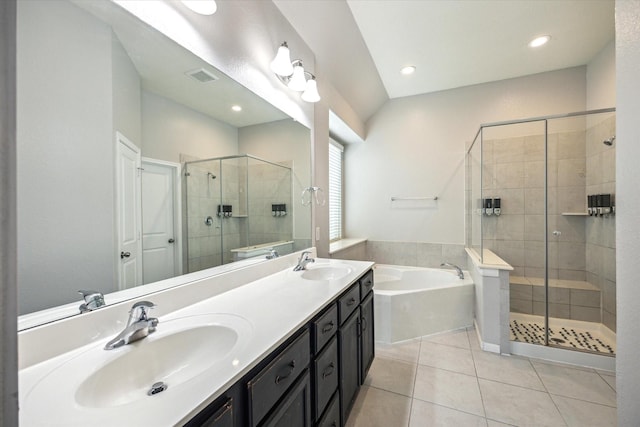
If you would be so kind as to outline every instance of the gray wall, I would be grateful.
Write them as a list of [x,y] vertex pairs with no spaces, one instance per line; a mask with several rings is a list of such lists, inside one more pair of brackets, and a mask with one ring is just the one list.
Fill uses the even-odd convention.
[[78,299],[77,290],[79,286],[93,287],[97,282],[106,293],[110,287],[115,290],[114,245],[114,219],[113,132],[111,30],[97,19],[67,2],[27,2],[18,3],[18,16],[21,24],[18,28],[17,88],[19,99],[17,111],[18,165],[18,259],[19,313],[29,312]]
[[640,406],[637,401],[640,394],[640,334],[637,329],[640,324],[640,286],[638,286],[638,255],[640,251],[640,194],[638,187],[640,180],[640,169],[637,164],[640,157],[640,123],[637,118],[640,113],[640,102],[638,80],[640,65],[640,0],[617,0],[616,5],[616,68],[617,96],[617,121],[616,176],[618,203],[616,220],[617,268],[617,373],[616,378],[618,417],[618,426],[636,426],[640,417]]
[[0,425],[7,427],[18,426],[18,385],[17,362],[17,342],[16,249],[16,112],[16,75],[15,71],[16,35],[16,4],[14,0],[0,1],[0,97],[3,101],[0,107],[0,201],[0,274],[0,337],[2,348],[0,356]]
[[142,151],[144,156],[177,163],[181,161],[181,154],[187,155],[192,160],[234,155],[238,153],[238,129],[228,124],[219,121],[161,96],[145,91],[142,95]]

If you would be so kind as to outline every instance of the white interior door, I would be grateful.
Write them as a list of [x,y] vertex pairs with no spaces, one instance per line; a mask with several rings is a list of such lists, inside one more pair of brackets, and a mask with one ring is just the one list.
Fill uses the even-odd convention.
[[119,281],[118,285],[119,289],[125,289],[137,286],[142,284],[142,252],[141,229],[141,154],[140,149],[120,133],[116,133],[116,188],[117,232],[119,251],[116,255]]
[[179,165],[156,161],[149,159],[143,159],[142,186],[144,192],[142,199],[143,249],[143,275],[145,284],[165,279],[180,274],[178,248],[180,244],[178,240],[178,209],[177,185],[179,173]]

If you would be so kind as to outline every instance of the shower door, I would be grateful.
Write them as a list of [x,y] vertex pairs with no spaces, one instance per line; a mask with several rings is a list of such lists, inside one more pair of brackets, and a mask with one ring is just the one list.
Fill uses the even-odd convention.
[[[514,268],[510,275],[510,328],[512,341],[567,348],[610,355],[615,354],[615,217],[613,207],[615,200],[615,113],[595,113],[562,116],[482,127],[482,246],[496,253]],[[589,215],[587,200],[596,194],[606,206]],[[495,210],[497,199],[501,209]]]

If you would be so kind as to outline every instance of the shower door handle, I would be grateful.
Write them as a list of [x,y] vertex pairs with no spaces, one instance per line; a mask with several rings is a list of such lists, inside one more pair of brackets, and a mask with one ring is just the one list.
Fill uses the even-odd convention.
[[171,237],[168,241],[169,244],[170,242],[170,244],[175,242],[176,241],[172,238]]
[[131,252],[126,252],[122,251],[120,255],[121,259],[128,258],[129,258],[131,254],[129,253]]

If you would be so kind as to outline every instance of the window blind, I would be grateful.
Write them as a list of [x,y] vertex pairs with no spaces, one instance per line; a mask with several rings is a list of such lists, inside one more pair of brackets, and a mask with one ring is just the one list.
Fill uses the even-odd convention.
[[342,214],[343,196],[342,191],[343,187],[342,183],[343,171],[343,153],[344,149],[341,145],[331,141],[329,145],[329,232],[331,241],[342,239]]

